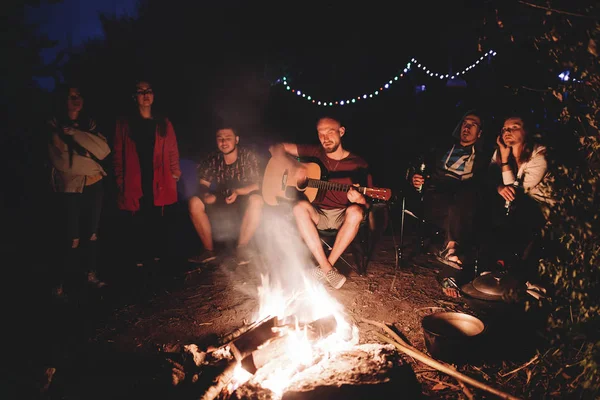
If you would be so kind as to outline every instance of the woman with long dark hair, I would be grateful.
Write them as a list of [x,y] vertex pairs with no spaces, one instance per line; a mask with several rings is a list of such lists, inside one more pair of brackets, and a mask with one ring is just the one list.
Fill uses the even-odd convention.
[[504,208],[495,204],[496,214],[495,222],[503,228],[496,231],[501,233],[496,236],[495,242],[501,250],[498,254],[498,260],[508,268],[516,266],[510,264],[519,264],[518,272],[528,277],[538,271],[533,269],[536,259],[535,251],[540,247],[536,242],[546,221],[544,214],[555,202],[552,196],[545,146],[536,143],[530,124],[524,116],[515,114],[505,118],[502,130],[497,139],[497,148],[492,158],[492,165],[500,170],[502,182],[496,187],[497,199],[504,203]]
[[168,118],[155,114],[152,109],[154,101],[154,90],[148,81],[139,81],[136,85],[133,95],[135,110],[132,116],[117,121],[114,142],[114,169],[118,192],[117,196],[118,208],[130,215],[133,229],[130,245],[131,255],[137,266],[143,266],[153,260],[157,261],[165,255],[168,225],[165,219],[170,212],[169,208],[177,202],[177,182],[181,175],[178,146],[174,129]]
[[87,272],[87,281],[98,288],[105,284],[97,279],[96,272],[98,228],[104,191],[103,178],[107,175],[100,162],[111,152],[106,140],[98,131],[95,120],[86,115],[83,111],[84,100],[79,89],[74,86],[68,86],[60,92],[59,103],[59,110],[49,122],[50,131],[48,147],[50,161],[52,166],[51,177],[52,189],[59,195],[59,201],[63,207],[63,217],[66,227],[62,250],[60,278],[61,282],[55,289],[57,295],[62,295],[67,286],[78,286]]

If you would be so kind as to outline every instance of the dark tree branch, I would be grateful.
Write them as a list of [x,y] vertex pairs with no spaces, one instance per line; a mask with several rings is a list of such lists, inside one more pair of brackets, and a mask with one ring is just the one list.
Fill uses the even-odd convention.
[[525,5],[535,8],[541,9],[559,14],[561,14],[573,16],[577,17],[594,19],[598,19],[598,17],[580,14],[567,11],[558,10],[548,7],[542,6],[519,0],[518,2]]

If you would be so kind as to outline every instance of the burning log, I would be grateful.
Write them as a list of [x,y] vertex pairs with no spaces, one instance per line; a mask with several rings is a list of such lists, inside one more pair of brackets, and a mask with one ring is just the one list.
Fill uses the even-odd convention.
[[268,343],[254,351],[242,360],[241,365],[245,370],[254,375],[257,371],[271,360],[275,358],[285,357],[287,350],[287,339],[285,336],[281,336],[268,342]]
[[251,329],[245,332],[228,344],[229,347],[236,360],[241,361],[266,342],[281,335],[279,334],[281,333],[274,329],[277,325],[277,317],[273,317],[262,321]]
[[200,399],[203,400],[213,400],[217,398],[221,393],[225,387],[229,384],[233,377],[237,366],[237,362],[233,361],[229,361],[225,366],[222,372],[214,379],[213,383],[204,393]]
[[308,331],[308,336],[309,340],[317,340],[321,338],[324,338],[335,332],[337,328],[337,321],[333,315],[322,318],[312,322],[307,325]]
[[[281,336],[265,343],[242,360],[242,367],[252,374],[269,362],[270,360],[275,358],[284,357],[287,351],[287,337]],[[306,329],[307,339],[311,342],[324,338],[335,332],[337,325],[335,317],[331,315],[314,321],[305,325],[304,327],[298,325],[297,329],[302,330]],[[296,329],[295,325],[290,324],[285,326],[285,329],[278,329],[281,333],[286,329]]]
[[227,344],[229,343],[243,334],[252,329],[253,329],[259,325],[263,322],[267,320],[268,319],[265,319],[260,321],[256,321],[250,324],[240,327],[221,338],[221,343],[223,344]]
[[288,329],[296,329],[302,330],[306,328],[309,340],[314,341],[328,336],[336,331],[337,327],[337,321],[333,315],[324,317],[306,324],[300,324],[296,325],[293,321],[293,316],[287,318],[283,321],[283,325],[279,324],[279,329],[283,328]]
[[[281,337],[284,332],[289,329],[295,329],[296,325],[290,321],[288,324],[283,325],[279,323],[277,317],[273,317],[264,320],[250,329],[240,335],[235,339],[227,344],[237,361],[242,361],[253,353],[261,346],[274,339]],[[300,324],[296,327],[301,330],[306,328],[309,341],[313,341],[327,336],[335,332],[337,326],[337,322],[334,316],[330,316],[319,319],[306,324]],[[283,321],[288,322],[289,318]]]
[[286,360],[289,352],[288,343],[288,332],[299,330],[306,333],[307,338],[311,343],[326,337],[337,331],[337,320],[331,315],[305,324],[297,324],[293,316],[280,321],[275,317],[269,317],[243,328],[244,331],[238,330],[227,336],[235,338],[219,348],[222,349],[228,348],[233,358],[223,365],[222,370],[213,381],[211,386],[203,393],[202,400],[214,400],[232,380],[235,369],[239,363],[248,372],[253,375],[260,369],[275,359]]
[[[240,361],[243,368],[250,373],[253,374],[271,359],[284,356],[287,350],[286,346],[287,340],[285,336],[286,331],[298,329],[302,330],[306,329],[307,339],[312,342],[322,338],[326,337],[335,332],[337,325],[335,317],[331,315],[314,321],[303,326],[290,323],[286,325],[273,326],[274,322],[274,318],[269,319],[264,322],[253,329],[248,331],[231,343],[229,345],[235,358]],[[267,333],[267,329],[271,329],[272,334]]]
[[[228,348],[234,359],[223,359],[221,364],[219,365],[220,371],[213,380],[211,385],[205,390],[200,398],[202,400],[214,400],[220,395],[226,386],[230,383],[234,376],[235,371],[239,363],[261,345],[280,335],[275,329],[277,321],[277,317],[270,317],[238,329],[225,337],[222,341],[224,345],[217,348],[210,348],[206,351],[213,355]],[[185,347],[194,357],[194,363],[198,366],[204,363],[206,357],[206,353],[197,354],[197,347]]]
[[[281,371],[286,368],[287,357],[279,358],[274,357],[247,382],[236,389],[229,399],[311,400],[316,399],[335,399],[354,400],[369,398],[388,398],[390,393],[401,393],[403,398],[418,398],[421,392],[417,379],[409,365],[403,364],[393,346],[374,344],[356,345],[341,352],[315,358],[310,365],[300,366],[282,376]],[[278,385],[283,380],[289,380],[289,384]]]

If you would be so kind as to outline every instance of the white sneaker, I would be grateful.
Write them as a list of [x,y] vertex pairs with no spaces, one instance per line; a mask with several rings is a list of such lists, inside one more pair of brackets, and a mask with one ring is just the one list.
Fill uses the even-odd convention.
[[310,271],[313,278],[319,282],[323,282],[327,281],[326,275],[325,274],[318,265],[317,267],[312,267]]
[[330,285],[336,289],[340,289],[344,284],[345,283],[347,278],[336,270],[334,267],[332,270],[328,271],[325,275],[326,278]]

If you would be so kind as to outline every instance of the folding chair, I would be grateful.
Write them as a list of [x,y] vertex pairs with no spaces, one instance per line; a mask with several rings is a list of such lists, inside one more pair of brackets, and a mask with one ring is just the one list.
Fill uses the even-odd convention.
[[[418,253],[420,254],[424,253],[426,245],[425,246],[426,234],[426,227],[429,226],[435,227],[433,234],[436,236],[440,234],[440,229],[436,226],[428,221],[423,217],[424,211],[423,201],[424,201],[424,192],[419,192],[419,206],[420,210],[416,212],[407,209],[406,204],[406,200],[409,194],[414,192],[414,190],[411,186],[402,192],[401,209],[400,241],[396,248],[396,267],[403,266],[405,259],[404,245],[405,229],[406,215],[418,221]],[[408,179],[410,168],[408,168],[406,174],[406,179]]]

